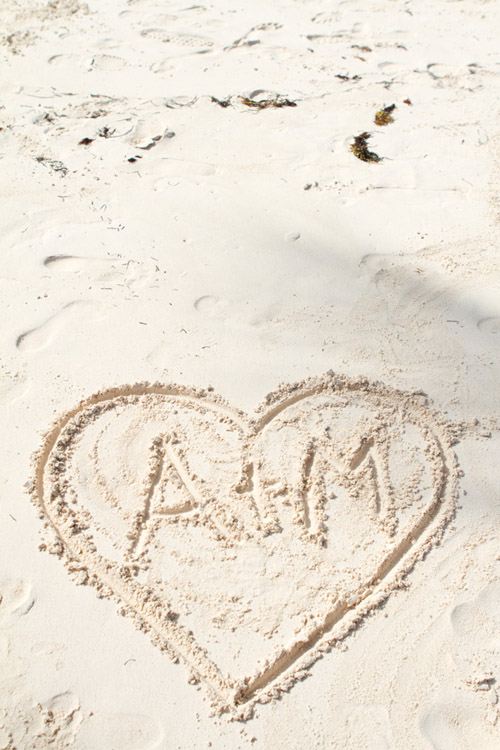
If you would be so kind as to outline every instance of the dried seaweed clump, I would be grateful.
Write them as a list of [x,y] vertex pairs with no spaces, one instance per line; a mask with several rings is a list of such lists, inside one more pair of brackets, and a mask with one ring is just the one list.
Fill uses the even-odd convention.
[[362,79],[359,75],[350,76],[341,74],[336,74],[335,77],[338,78],[343,81],[357,81]]
[[369,150],[367,142],[370,137],[370,133],[364,132],[358,136],[354,137],[354,142],[351,144],[350,149],[358,159],[367,162],[380,162],[381,158],[376,153]]
[[249,107],[260,109],[263,109],[271,107],[277,108],[290,107],[295,107],[297,106],[296,102],[278,96],[278,97],[256,101],[247,97],[240,97],[243,104]]
[[392,113],[397,105],[393,104],[376,112],[374,121],[376,125],[380,126],[384,126],[394,122],[394,118],[392,117]]
[[43,156],[38,156],[34,158],[37,162],[49,167],[54,171],[59,173],[61,176],[65,177],[68,173],[68,168],[59,160],[53,160]]
[[211,96],[211,102],[219,105],[220,107],[225,108],[231,106],[231,98],[225,99],[218,99],[217,97]]

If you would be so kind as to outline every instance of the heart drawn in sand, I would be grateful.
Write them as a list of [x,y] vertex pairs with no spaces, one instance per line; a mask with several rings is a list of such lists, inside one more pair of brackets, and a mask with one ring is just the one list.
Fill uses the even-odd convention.
[[407,394],[367,380],[354,380],[332,374],[276,390],[250,418],[210,392],[158,384],[138,384],[95,394],[57,422],[37,455],[33,494],[56,541],[46,545],[63,558],[76,581],[94,585],[100,595],[117,598],[120,612],[132,616],[158,646],[187,663],[194,682],[204,681],[219,708],[247,717],[257,702],[269,702],[305,676],[315,661],[352,631],[364,616],[382,602],[441,535],[455,508],[457,468],[445,423],[427,407],[423,394]]

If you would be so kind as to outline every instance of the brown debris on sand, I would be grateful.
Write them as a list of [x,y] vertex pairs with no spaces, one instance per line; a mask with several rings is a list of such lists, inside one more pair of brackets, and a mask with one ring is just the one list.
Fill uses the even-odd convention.
[[374,120],[375,124],[379,126],[385,126],[395,121],[392,114],[397,105],[393,104],[376,112]]
[[354,138],[354,142],[351,144],[350,149],[358,159],[367,162],[380,162],[381,158],[376,153],[369,150],[367,142],[370,137],[370,133],[364,132]]
[[278,97],[272,99],[254,100],[247,97],[239,97],[244,105],[253,108],[260,109],[264,109],[272,107],[275,108],[292,107],[296,107],[297,103],[286,98]]
[[230,98],[226,99],[218,99],[217,97],[211,96],[211,102],[219,105],[220,107],[225,108],[231,106],[231,100]]

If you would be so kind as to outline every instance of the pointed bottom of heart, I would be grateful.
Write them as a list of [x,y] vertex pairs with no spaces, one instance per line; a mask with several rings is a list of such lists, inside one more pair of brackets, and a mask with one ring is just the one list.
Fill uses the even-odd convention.
[[141,629],[148,631],[154,643],[188,665],[193,683],[204,682],[219,708],[242,718],[250,716],[256,704],[275,700],[306,676],[314,662],[342,640],[397,587],[415,564],[437,543],[454,512],[457,490],[457,468],[445,422],[427,407],[423,395],[404,393],[363,379],[355,380],[332,374],[277,389],[250,418],[211,393],[174,385],[138,384],[97,393],[57,421],[37,454],[33,494],[52,537],[45,547],[62,557],[77,582],[95,585],[99,595],[113,597],[120,602],[120,613],[130,615]]

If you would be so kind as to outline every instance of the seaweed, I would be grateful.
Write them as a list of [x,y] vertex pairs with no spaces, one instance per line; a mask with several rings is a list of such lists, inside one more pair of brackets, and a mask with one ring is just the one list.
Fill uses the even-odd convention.
[[60,173],[61,176],[65,177],[68,173],[68,168],[60,160],[56,160],[50,159],[44,156],[38,156],[34,158],[37,162],[47,166],[54,171]]
[[348,81],[356,81],[361,80],[361,77],[358,75],[351,76],[340,74],[336,74],[335,77],[341,79],[339,80]]
[[272,99],[268,99],[256,101],[247,97],[239,97],[244,105],[253,108],[259,109],[263,109],[272,107],[276,108],[291,107],[296,107],[297,103],[286,98],[278,97]]
[[99,130],[98,133],[99,136],[104,138],[108,138],[112,137],[115,132],[115,129],[112,129],[107,126],[105,126]]
[[231,106],[231,100],[230,98],[221,100],[213,96],[211,96],[211,101],[216,104],[223,108],[227,108],[227,107]]
[[376,125],[380,126],[384,126],[394,122],[394,118],[392,117],[392,113],[397,105],[393,104],[376,112],[374,121]]
[[370,137],[370,133],[364,132],[358,136],[354,137],[354,141],[349,150],[359,159],[366,162],[380,162],[381,158],[375,153],[369,150],[367,142]]

